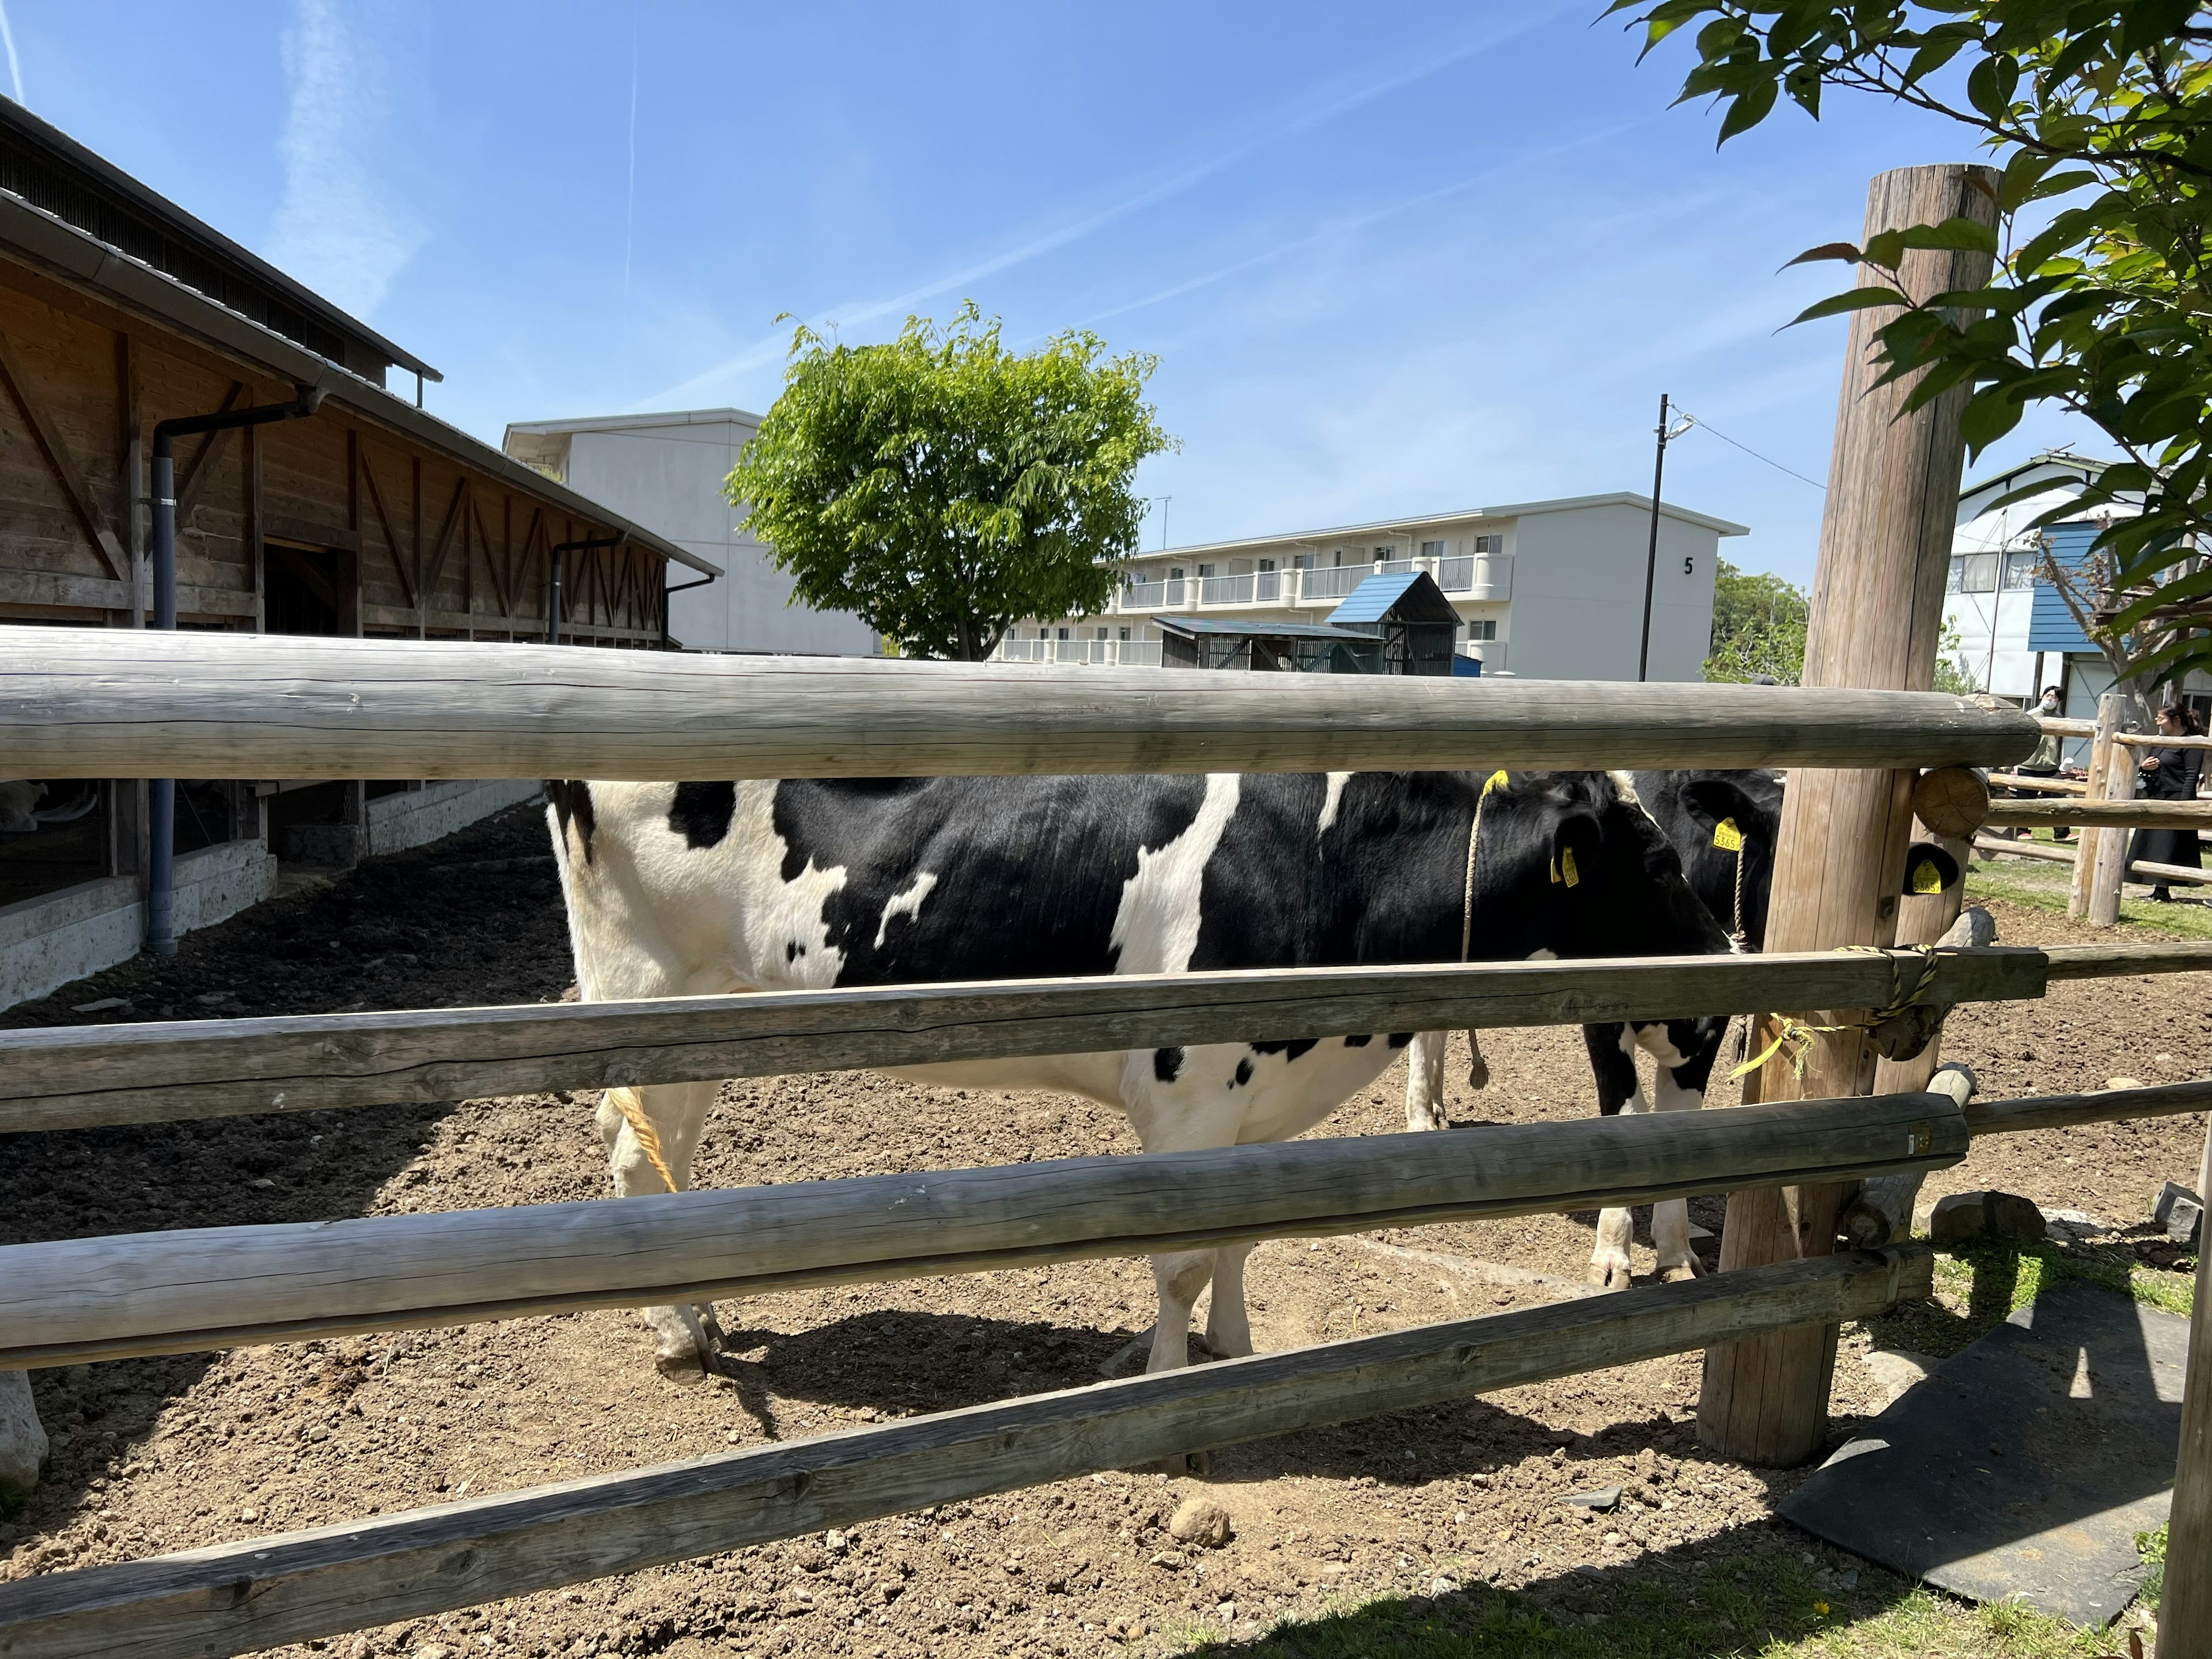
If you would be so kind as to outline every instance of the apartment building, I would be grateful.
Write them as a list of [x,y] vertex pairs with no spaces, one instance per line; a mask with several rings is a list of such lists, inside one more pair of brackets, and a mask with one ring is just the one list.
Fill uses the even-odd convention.
[[[1454,649],[1481,664],[1482,673],[1553,678],[1634,680],[1638,676],[1650,523],[1650,498],[1626,492],[1478,508],[1324,530],[1297,532],[1142,553],[1127,562],[1127,581],[1100,616],[1033,620],[1012,629],[996,653],[1001,659],[1157,665],[1163,662],[1161,619],[1197,617],[1281,623],[1322,623],[1371,574],[1426,572],[1458,615]],[[1709,644],[1719,540],[1747,533],[1747,526],[1662,503],[1651,594],[1650,679],[1698,680]]]

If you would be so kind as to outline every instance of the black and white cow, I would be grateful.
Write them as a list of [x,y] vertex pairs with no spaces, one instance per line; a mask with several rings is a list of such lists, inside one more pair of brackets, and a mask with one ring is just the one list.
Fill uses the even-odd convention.
[[[1779,777],[1765,771],[1635,771],[1613,775],[1620,793],[1641,805],[1675,850],[1692,891],[1744,949],[1757,950],[1765,935],[1783,790]],[[1729,1022],[1723,1018],[1626,1024],[1611,1022],[1583,1027],[1602,1115],[1700,1108]],[[1409,1129],[1448,1127],[1443,1108],[1443,1033],[1422,1033],[1409,1051],[1407,1107]],[[1693,1277],[1702,1269],[1690,1245],[1686,1201],[1669,1200],[1653,1206],[1652,1232],[1659,1275],[1672,1283]],[[1626,1207],[1601,1212],[1589,1279],[1616,1290],[1630,1286],[1632,1216]],[[1636,1055],[1638,1048],[1653,1056],[1656,1068],[1653,1100],[1646,1102],[1639,1081]],[[1483,1087],[1488,1074],[1476,1034],[1470,1032],[1471,1082]]]
[[[952,980],[1456,961],[1470,827],[1484,774],[1251,775],[1178,775],[658,784],[556,781],[546,787],[582,998],[587,1000]],[[1684,881],[1680,860],[1651,817],[1605,774],[1514,775],[1483,809],[1471,953],[1482,961],[1726,951],[1727,938]],[[1126,1111],[1147,1152],[1279,1140],[1304,1133],[1385,1069],[1410,1033],[956,1063],[906,1071],[919,1080],[988,1089],[1060,1089]],[[684,1186],[716,1084],[643,1087],[602,1101],[599,1116],[617,1195],[665,1190],[623,1108],[643,1115],[677,1185]],[[1185,1364],[1190,1310],[1210,1279],[1214,1289],[1206,1339],[1218,1353],[1252,1352],[1241,1280],[1247,1245],[1156,1257],[1160,1306],[1149,1369]],[[647,1310],[664,1370],[695,1372],[708,1346],[702,1309]]]

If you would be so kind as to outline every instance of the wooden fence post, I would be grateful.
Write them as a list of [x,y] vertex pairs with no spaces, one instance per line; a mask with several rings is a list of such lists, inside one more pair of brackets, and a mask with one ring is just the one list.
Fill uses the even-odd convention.
[[[1888,314],[1870,308],[1852,313],[1811,611],[1803,684],[1808,688],[1929,689],[1932,684],[1964,453],[1959,422],[1966,392],[1959,388],[1910,415],[1899,412],[1911,383],[1878,387],[1874,332]],[[1788,951],[1893,942],[1912,813],[1913,771],[1799,769],[1792,774],[1785,800],[1765,949]],[[1810,1459],[1824,1442],[1837,1328],[1814,1325],[1710,1348],[1698,1416],[1705,1443],[1723,1455],[1753,1464],[1790,1465]],[[1730,1195],[1720,1262],[1723,1271],[1832,1253],[1843,1191],[1827,1185]],[[1889,171],[1870,185],[1867,234],[1962,217],[1994,225],[1996,173],[1984,167],[1953,164]],[[1765,1067],[1759,1089],[1763,1101],[1869,1093],[1875,1081],[1875,1054],[1860,1030],[1815,1036],[1802,1075],[1780,1059]],[[1906,255],[1900,276],[1914,295],[1979,287],[1991,269],[1988,254],[1924,249]],[[1854,1011],[1823,1011],[1803,1023],[1831,1025]]]
[[[2107,799],[2106,776],[2115,754],[2121,747],[2113,739],[2124,720],[2125,699],[2118,692],[2108,692],[2100,696],[2095,731],[2087,767],[2086,801]],[[2079,919],[2089,915],[2104,838],[2103,831],[2084,829],[2080,834],[2069,902],[2069,915]]]
[[[2095,872],[2092,879],[2087,919],[2092,927],[2111,927],[2118,924],[2124,882],[2126,878],[2133,832],[2124,828],[2110,827],[2097,830],[2098,850]],[[2136,750],[2118,739],[2118,728],[2124,721],[2126,704],[2118,694],[2108,694],[2119,707],[2106,767],[2101,775],[2101,790],[2106,799],[2132,799],[2135,793],[2136,758]]]
[[2171,1510],[2164,1583],[2157,1627],[2157,1651],[2161,1659],[2212,1659],[2212,1252],[2200,1250],[2190,1334],[2179,1448]]

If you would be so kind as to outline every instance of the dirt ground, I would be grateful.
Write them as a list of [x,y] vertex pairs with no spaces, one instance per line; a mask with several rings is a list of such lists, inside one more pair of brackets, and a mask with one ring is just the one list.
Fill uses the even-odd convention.
[[[1206,1478],[1113,1473],[313,1644],[343,1655],[970,1655],[1168,1652],[1204,1637],[1252,1640],[1285,1620],[1388,1594],[1455,1602],[1518,1590],[1562,1626],[1623,1617],[1625,1587],[1652,1579],[1692,1585],[1777,1557],[1842,1609],[1901,1588],[1770,1518],[1800,1474],[1741,1470],[1703,1456],[1690,1423],[1699,1362],[1689,1355],[1217,1454]],[[728,1375],[688,1387],[662,1378],[634,1315],[609,1312],[35,1373],[33,1384],[55,1446],[44,1486],[0,1525],[0,1579],[137,1557],[1087,1382],[1153,1312],[1144,1263],[1095,1262],[879,1286],[786,1293],[722,1306]],[[0,1241],[585,1199],[605,1190],[587,1097],[536,1095],[428,1109],[362,1110],[15,1138],[0,1165]],[[139,960],[0,1016],[7,1026],[557,1000],[572,978],[543,820],[526,809],[188,936],[173,962]],[[696,1169],[701,1184],[737,1185],[1136,1150],[1119,1115],[1056,1096],[994,1097],[850,1073],[726,1085]],[[1320,1243],[1271,1242],[1252,1258],[1249,1302],[1261,1347],[1279,1348],[1581,1294],[1592,1215],[1450,1224]],[[2199,1076],[2212,1052],[2212,984],[2197,976],[2057,986],[2045,1003],[1960,1009],[1945,1041],[1996,1095]],[[2125,1228],[2140,1224],[2160,1182],[2195,1178],[2204,1125],[2179,1120],[1990,1139],[1925,1195],[1994,1185]],[[1455,1125],[1580,1117],[1593,1097],[1578,1032],[1568,1029],[1487,1036],[1491,1087],[1470,1092],[1458,1039],[1448,1073]],[[1859,1330],[1844,1341],[1835,1402],[1838,1440],[1889,1397]],[[1202,1492],[1227,1508],[1236,1536],[1218,1551],[1176,1545],[1164,1525],[1182,1498]],[[1401,1067],[1329,1121],[1329,1135],[1401,1131]],[[2015,944],[2088,938],[2059,916],[2004,906],[2002,935]],[[1616,1484],[1627,1492],[1617,1512],[1594,1516],[1560,1498]],[[1718,1200],[1692,1209],[1717,1231]],[[1638,1268],[1651,1265],[1640,1213]]]

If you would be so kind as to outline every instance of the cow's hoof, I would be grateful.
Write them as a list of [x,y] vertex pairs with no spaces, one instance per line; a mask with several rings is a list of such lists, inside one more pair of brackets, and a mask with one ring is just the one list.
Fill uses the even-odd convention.
[[696,1352],[678,1354],[659,1354],[656,1356],[656,1368],[663,1376],[672,1382],[687,1387],[704,1382],[708,1373],[704,1358]]
[[1609,1291],[1624,1291],[1631,1288],[1632,1281],[1630,1263],[1625,1258],[1612,1261],[1593,1261],[1586,1273],[1587,1282]]
[[1703,1275],[1704,1268],[1693,1260],[1692,1261],[1663,1268],[1659,1275],[1662,1282],[1668,1284],[1677,1284],[1691,1282]]

